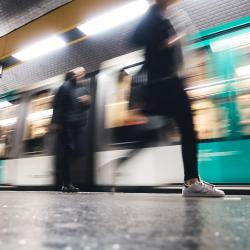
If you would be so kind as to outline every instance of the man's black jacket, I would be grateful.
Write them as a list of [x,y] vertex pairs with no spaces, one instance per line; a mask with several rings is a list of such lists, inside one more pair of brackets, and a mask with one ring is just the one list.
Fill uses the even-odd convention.
[[89,104],[85,104],[80,102],[78,98],[85,95],[89,95],[88,91],[84,86],[79,86],[73,81],[67,81],[62,85],[61,85],[56,94],[54,99],[53,106],[53,112],[52,123],[65,126],[75,126],[79,127],[81,126],[85,126],[87,121],[87,111],[90,106]]

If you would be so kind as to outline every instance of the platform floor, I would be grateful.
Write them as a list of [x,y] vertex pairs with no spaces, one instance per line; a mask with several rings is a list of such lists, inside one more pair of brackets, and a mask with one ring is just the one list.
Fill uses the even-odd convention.
[[168,249],[172,250],[179,249],[237,250],[250,249],[250,196],[229,196],[225,198],[208,199],[190,198],[184,199],[179,195],[155,194],[130,194],[92,193],[66,194],[55,192],[7,192],[1,191],[0,196],[0,249],[28,249],[37,250],[41,249],[86,250],[96,249],[101,250],[131,250],[135,249],[146,250]]

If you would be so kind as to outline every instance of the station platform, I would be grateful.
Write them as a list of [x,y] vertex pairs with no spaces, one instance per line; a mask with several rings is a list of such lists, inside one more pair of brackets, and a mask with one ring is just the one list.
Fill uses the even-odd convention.
[[250,196],[227,196],[223,198],[182,198],[180,194],[155,194],[121,193],[88,193],[66,194],[58,192],[42,192],[2,191],[0,197],[0,212],[1,216],[0,233],[0,249],[60,249],[71,250],[80,249],[89,250],[96,249],[100,250],[137,249],[149,250],[166,249],[218,249],[222,250],[249,249],[250,243],[249,233],[250,223],[248,219],[250,215]]
[[[99,185],[101,186],[96,185],[92,186],[80,185],[75,185],[83,192],[102,192],[100,193],[106,192],[129,193],[142,193],[165,194],[181,194],[183,186],[182,184],[169,184],[161,186],[107,186]],[[0,185],[0,191],[57,191],[61,189],[55,186],[24,186],[4,185]],[[226,195],[250,195],[250,185],[232,185],[226,184],[228,185],[216,185],[216,187],[224,191]]]

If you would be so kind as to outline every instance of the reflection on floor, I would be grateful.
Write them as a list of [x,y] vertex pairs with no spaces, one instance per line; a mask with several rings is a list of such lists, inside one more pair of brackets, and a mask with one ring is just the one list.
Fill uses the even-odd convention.
[[53,192],[0,192],[0,249],[59,249],[70,250],[81,249],[90,250],[94,249],[103,250],[133,249],[146,250],[168,249],[172,250],[179,249],[222,249],[233,250],[250,249],[250,239],[249,235],[250,227],[250,196],[228,196],[224,199],[198,199],[193,198],[183,199],[180,195],[152,194],[129,194],[93,193],[65,194]]

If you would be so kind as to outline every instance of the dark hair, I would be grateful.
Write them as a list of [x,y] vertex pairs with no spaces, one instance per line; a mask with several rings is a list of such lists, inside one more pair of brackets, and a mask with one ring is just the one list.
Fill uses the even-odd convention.
[[65,76],[65,81],[70,81],[75,80],[75,76],[74,72],[70,71],[66,73]]

